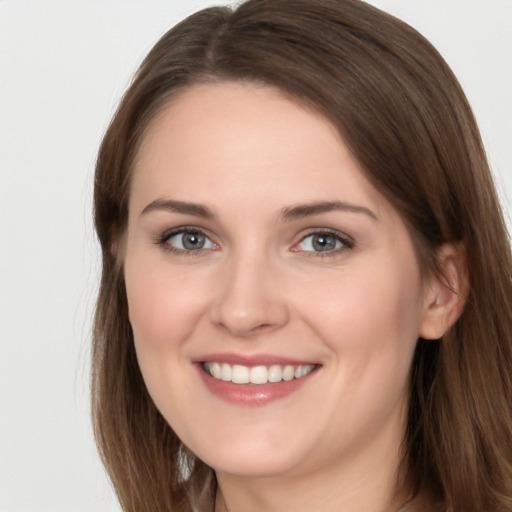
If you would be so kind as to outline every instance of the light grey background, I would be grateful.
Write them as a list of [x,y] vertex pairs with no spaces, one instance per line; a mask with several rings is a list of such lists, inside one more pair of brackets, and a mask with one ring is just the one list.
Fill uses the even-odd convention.
[[[115,511],[119,509],[96,454],[90,429],[88,397],[90,327],[99,268],[98,251],[91,223],[91,195],[95,153],[108,121],[135,68],[160,35],[188,13],[217,2],[202,0],[124,0],[112,1],[61,0],[0,0],[0,510],[4,512],[30,512]],[[461,80],[476,113],[508,216],[511,211],[512,177],[512,0],[375,0],[371,2],[408,21],[426,35],[438,47]]]

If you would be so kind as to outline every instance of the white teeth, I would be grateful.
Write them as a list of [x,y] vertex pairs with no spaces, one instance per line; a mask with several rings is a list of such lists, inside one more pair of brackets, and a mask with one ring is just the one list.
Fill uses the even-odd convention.
[[249,383],[249,368],[245,366],[237,365],[233,365],[232,370],[232,382],[238,384],[245,384]]
[[289,381],[293,380],[295,372],[295,367],[294,367],[290,365],[286,365],[283,371],[283,380],[288,381]]
[[268,382],[268,369],[264,366],[255,366],[250,369],[250,375],[249,379],[251,383],[256,384],[264,384]]
[[221,364],[221,379],[225,381],[231,381],[232,379],[232,370],[230,365],[226,363]]
[[268,381],[273,383],[282,381],[283,375],[282,369],[280,365],[272,365],[269,367],[268,374]]
[[221,379],[222,371],[221,366],[219,363],[215,362],[210,365],[210,369],[211,375],[217,379]]
[[301,375],[297,376],[297,371],[295,374],[295,378],[299,378],[308,374],[311,370],[310,365],[306,365],[304,366],[300,366],[300,374]]
[[231,365],[227,363],[212,362],[203,364],[204,369],[213,377],[216,379],[237,384],[264,384],[281,382],[282,380],[289,381],[303,377],[308,374],[314,369],[315,365],[287,365],[283,366],[275,364],[268,367],[261,365],[250,367],[239,365]]

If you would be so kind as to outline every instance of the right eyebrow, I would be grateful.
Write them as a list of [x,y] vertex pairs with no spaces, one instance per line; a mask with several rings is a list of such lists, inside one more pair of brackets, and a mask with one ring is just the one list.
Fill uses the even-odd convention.
[[141,212],[140,216],[146,215],[148,213],[156,211],[167,211],[175,213],[186,214],[207,219],[213,219],[215,216],[211,210],[205,206],[200,204],[166,199],[156,199],[147,205]]

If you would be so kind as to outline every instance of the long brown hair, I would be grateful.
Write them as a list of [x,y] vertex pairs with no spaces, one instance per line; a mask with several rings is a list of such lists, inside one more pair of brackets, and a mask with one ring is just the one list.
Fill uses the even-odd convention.
[[412,372],[409,420],[404,444],[403,467],[412,488],[421,489],[450,512],[511,512],[512,504],[512,264],[507,233],[474,117],[458,82],[440,55],[422,36],[406,24],[358,0],[250,0],[235,9],[209,8],[194,14],[165,34],[145,59],[123,99],[102,142],[97,162],[94,198],[96,228],[103,252],[103,269],[94,328],[92,388],[93,416],[97,445],[125,511],[212,511],[216,485],[213,471],[187,450],[158,412],[146,390],[137,362],[128,318],[122,259],[118,253],[126,226],[132,165],[148,124],[169,99],[194,83],[213,81],[252,81],[278,88],[294,100],[324,115],[337,127],[369,179],[401,214],[412,234],[424,272],[437,272],[435,250],[448,241],[464,248],[469,284],[465,310],[459,320],[440,341],[418,341]]

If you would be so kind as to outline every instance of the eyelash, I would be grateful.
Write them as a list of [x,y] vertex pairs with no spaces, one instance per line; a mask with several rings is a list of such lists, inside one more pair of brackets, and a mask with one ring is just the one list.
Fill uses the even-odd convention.
[[[293,252],[300,252],[308,257],[325,258],[337,256],[349,250],[354,249],[355,243],[352,238],[336,230],[325,228],[310,231],[306,235],[302,236],[299,242],[295,243],[291,250]],[[183,256],[193,257],[202,255],[206,251],[212,250],[211,248],[191,250],[177,248],[167,243],[173,237],[187,233],[196,233],[203,236],[215,246],[218,247],[208,234],[203,229],[192,226],[184,226],[182,227],[166,231],[156,237],[155,243],[161,246],[168,252]],[[326,235],[333,238],[342,244],[342,247],[331,250],[323,251],[306,251],[294,248],[309,238],[316,235]]]
[[155,242],[158,245],[168,252],[182,256],[192,257],[201,255],[210,248],[206,249],[187,250],[174,247],[167,243],[171,238],[188,233],[195,233],[203,236],[214,245],[217,246],[211,239],[211,238],[203,229],[192,226],[184,226],[182,227],[166,231],[156,237]]
[[313,230],[301,237],[300,241],[293,246],[295,247],[302,243],[310,237],[321,235],[326,235],[333,238],[341,243],[342,247],[326,251],[302,251],[299,249],[291,249],[295,252],[301,252],[308,257],[323,258],[335,257],[347,251],[354,249],[355,245],[355,241],[350,237],[336,230],[325,228]]

